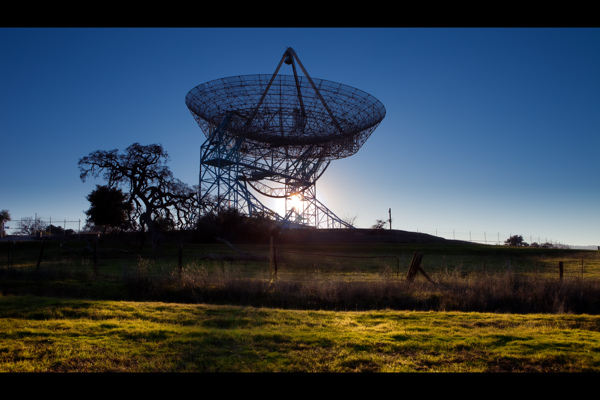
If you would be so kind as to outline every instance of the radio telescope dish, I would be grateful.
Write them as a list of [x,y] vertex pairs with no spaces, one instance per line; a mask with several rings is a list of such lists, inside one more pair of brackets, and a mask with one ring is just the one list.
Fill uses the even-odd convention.
[[[258,211],[273,215],[278,219],[305,226],[320,227],[351,227],[316,200],[315,184],[332,160],[344,158],[355,154],[385,117],[385,108],[379,100],[364,91],[342,84],[322,79],[311,79],[293,49],[287,48],[273,74],[244,75],[213,80],[197,86],[187,93],[186,105],[207,138],[201,148],[200,181],[201,200],[210,200],[215,207],[231,206],[248,215]],[[262,195],[286,199],[286,215],[282,217],[265,207],[250,191],[248,186]],[[287,205],[292,195],[302,195],[304,207],[287,210]],[[283,63],[293,66],[293,75],[277,75]],[[300,67],[305,76],[297,75],[296,62]]]

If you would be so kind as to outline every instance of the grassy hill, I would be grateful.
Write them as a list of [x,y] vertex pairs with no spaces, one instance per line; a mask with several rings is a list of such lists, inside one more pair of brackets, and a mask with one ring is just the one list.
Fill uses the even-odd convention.
[[[401,231],[381,232],[345,230],[285,232],[275,237],[273,248],[268,240],[235,240],[234,236],[201,243],[188,236],[167,237],[160,252],[153,252],[131,235],[84,239],[0,243],[0,372],[465,372],[600,372],[600,252],[563,249],[519,248],[470,244]],[[432,280],[419,273],[412,282],[407,279],[407,272],[415,253],[423,254],[421,266]]]

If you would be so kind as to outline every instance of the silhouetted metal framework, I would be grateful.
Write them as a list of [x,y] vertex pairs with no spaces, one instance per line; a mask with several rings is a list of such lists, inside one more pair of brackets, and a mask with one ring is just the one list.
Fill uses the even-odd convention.
[[[200,199],[209,199],[218,207],[233,207],[248,215],[260,212],[272,215],[277,219],[312,227],[351,227],[316,199],[316,182],[332,161],[355,154],[385,117],[385,108],[381,102],[367,93],[347,85],[310,77],[292,48],[288,48],[284,53],[273,75],[246,75],[224,78],[204,83],[190,90],[186,97],[186,104],[207,138],[201,147],[200,162]],[[281,216],[264,206],[254,193],[259,193],[265,196],[286,199],[286,214]],[[283,63],[292,66],[293,75],[278,75]],[[294,196],[302,198],[301,206],[292,208],[289,203]],[[298,74],[296,63],[305,75]]]

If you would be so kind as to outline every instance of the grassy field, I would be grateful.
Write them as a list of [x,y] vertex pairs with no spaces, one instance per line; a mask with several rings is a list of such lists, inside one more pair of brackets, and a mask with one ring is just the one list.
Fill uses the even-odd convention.
[[[467,245],[367,244],[277,245],[276,276],[269,245],[229,245],[222,243],[182,246],[167,244],[159,255],[121,243],[100,242],[97,247],[87,242],[0,242],[0,372],[417,372],[600,372],[600,259],[599,252]],[[422,266],[434,283],[419,274],[413,283],[405,279],[414,252],[424,253]],[[559,262],[563,263],[563,277],[559,276]]]
[[600,317],[587,315],[534,315],[449,312],[372,311],[358,312],[308,311],[229,306],[170,304],[157,302],[99,301],[31,297],[5,296],[0,299],[0,371],[5,372],[600,372]]

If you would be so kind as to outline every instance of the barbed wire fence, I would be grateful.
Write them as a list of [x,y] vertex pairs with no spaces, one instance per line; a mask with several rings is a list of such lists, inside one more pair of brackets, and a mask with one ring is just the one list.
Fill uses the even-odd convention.
[[8,221],[3,221],[0,227],[0,233],[5,237],[13,237],[26,238],[46,236],[68,235],[81,234],[86,223],[80,219],[75,220],[63,218],[41,217],[36,215],[33,217],[23,217],[19,219],[12,219]]
[[560,242],[546,236],[536,235],[525,235],[516,232],[510,233],[505,233],[489,231],[479,232],[454,230],[450,231],[444,230],[424,230],[416,229],[415,232],[418,233],[426,234],[451,240],[456,240],[468,242],[492,245],[504,245],[512,236],[517,235],[522,236],[524,241],[529,245],[536,244],[540,246],[549,245],[559,248],[567,248],[571,246]]
[[[19,219],[13,219],[4,222],[4,227],[0,226],[0,232],[4,232],[4,236],[16,236],[27,237],[45,235],[62,235],[81,234],[85,228],[85,221],[62,218],[43,217],[36,214],[34,217],[23,217]],[[570,246],[555,240],[546,236],[534,235],[523,235],[519,233],[505,233],[489,231],[479,232],[455,230],[422,230],[417,228],[414,232],[440,237],[451,240],[458,240],[468,242],[492,245],[504,245],[508,239],[514,235],[519,235],[523,237],[523,241],[529,245],[536,244],[540,246],[551,244],[549,245],[559,248],[569,248]]]

